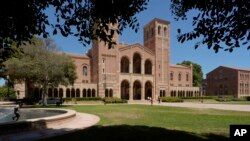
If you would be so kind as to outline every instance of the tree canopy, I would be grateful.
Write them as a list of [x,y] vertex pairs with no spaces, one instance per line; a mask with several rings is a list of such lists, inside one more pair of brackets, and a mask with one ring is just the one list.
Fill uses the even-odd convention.
[[192,32],[182,33],[180,28],[178,31],[179,35],[177,40],[182,43],[189,40],[193,40],[201,37],[201,41],[196,42],[195,48],[198,48],[201,44],[205,44],[209,49],[212,48],[214,49],[216,53],[223,48],[226,51],[232,52],[234,48],[245,47],[250,50],[249,39],[250,41],[250,24],[249,20],[250,12],[250,0],[205,0],[207,1],[199,0],[172,0],[171,9],[172,13],[175,17],[176,20],[187,20],[187,13],[192,10],[198,10],[198,11],[192,20],[193,20],[192,24],[194,28]]
[[193,68],[193,86],[195,86],[200,87],[202,83],[203,78],[203,74],[201,65],[198,64],[190,61],[184,61],[180,63],[177,64],[189,66],[192,64]]
[[56,47],[51,39],[47,39],[43,40],[39,39],[35,39],[35,44],[28,44],[19,48],[23,51],[15,54],[15,56],[9,59],[3,63],[6,69],[6,75],[9,75],[10,80],[14,82],[26,82],[27,85],[32,84],[35,86],[43,88],[43,99],[47,94],[48,87],[56,87],[60,84],[65,85],[73,84],[76,78],[75,66],[71,58],[63,54],[58,53]]
[[[0,7],[0,48],[6,48],[10,47],[12,42],[17,42],[17,45],[21,45],[23,42],[30,41],[34,35],[39,35],[45,38],[49,36],[47,27],[53,27],[53,34],[61,33],[65,37],[72,35],[77,37],[81,43],[85,44],[94,39],[99,39],[106,42],[110,47],[116,43],[112,40],[114,33],[121,33],[124,28],[128,26],[137,31],[139,27],[139,24],[135,15],[139,12],[145,10],[148,0],[78,0],[10,0],[1,2]],[[54,9],[55,22],[49,20],[46,11],[49,8]],[[109,27],[110,23],[114,24],[119,23],[118,28]]]

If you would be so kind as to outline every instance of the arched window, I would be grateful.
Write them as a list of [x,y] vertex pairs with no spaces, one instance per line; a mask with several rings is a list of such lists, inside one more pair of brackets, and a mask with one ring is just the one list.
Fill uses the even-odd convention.
[[161,35],[161,26],[158,26],[158,35]]
[[178,76],[178,80],[181,81],[181,73],[179,73]]
[[170,72],[170,80],[173,80],[174,76],[174,72]]
[[145,74],[152,74],[152,64],[150,60],[146,60],[145,63]]
[[89,75],[87,74],[88,70],[87,72],[87,66],[83,66],[83,75],[85,76]]
[[122,57],[121,61],[120,65],[121,63],[120,69],[122,70],[119,70],[123,73],[129,73],[129,61],[127,57]]
[[164,36],[167,36],[167,29],[168,28],[164,27]]
[[133,73],[141,73],[141,56],[137,53],[135,53],[133,57]]
[[190,74],[186,73],[186,81],[189,81],[189,75]]

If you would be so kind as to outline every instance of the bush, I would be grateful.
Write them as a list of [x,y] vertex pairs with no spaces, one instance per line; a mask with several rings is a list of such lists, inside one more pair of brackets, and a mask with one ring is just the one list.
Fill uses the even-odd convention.
[[97,97],[89,97],[79,98],[80,97],[76,98],[76,101],[101,101],[102,99],[103,98]]
[[245,97],[246,100],[249,101],[250,101],[250,96]]
[[182,101],[184,100],[179,97],[161,97],[161,101],[164,102],[184,102]]
[[105,97],[104,99],[103,97],[103,102],[106,103],[127,103],[127,100],[122,99],[115,97]]
[[66,102],[75,101],[100,101],[103,99],[99,97],[81,97],[71,98],[67,97],[69,98],[64,98],[62,99]]
[[8,92],[9,94],[9,99],[16,99],[16,97],[15,90],[12,88],[7,89],[9,88],[7,87],[0,87],[0,101],[2,99],[3,100],[7,99]]
[[235,101],[243,101],[244,99],[237,98],[233,96],[220,96],[214,99],[217,101],[222,102]]
[[204,96],[200,97],[182,97],[182,99],[215,99],[217,97],[213,96]]

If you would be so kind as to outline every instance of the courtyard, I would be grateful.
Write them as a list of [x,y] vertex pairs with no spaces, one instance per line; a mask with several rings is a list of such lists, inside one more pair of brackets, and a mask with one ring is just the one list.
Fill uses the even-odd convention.
[[[42,140],[103,140],[146,140],[169,140],[173,141],[182,140],[202,140],[206,141],[211,140],[216,140],[220,141],[229,139],[229,125],[234,124],[246,124],[250,123],[249,103],[245,103],[244,105],[234,104],[223,104],[201,103],[194,102],[174,103],[156,103],[152,106],[148,102],[140,103],[122,104],[109,104],[105,105],[101,104],[87,104],[65,105],[59,108],[75,110],[80,113],[86,113],[98,116],[100,120],[97,124],[88,128],[69,131],[61,130],[62,134],[58,134],[59,136],[52,137],[50,132],[56,132],[52,129],[48,129],[48,132],[43,132]],[[82,119],[82,123],[90,121]],[[14,136],[12,137],[17,138],[18,136]],[[74,125],[73,121],[71,125]],[[48,106],[51,107],[55,106]]]

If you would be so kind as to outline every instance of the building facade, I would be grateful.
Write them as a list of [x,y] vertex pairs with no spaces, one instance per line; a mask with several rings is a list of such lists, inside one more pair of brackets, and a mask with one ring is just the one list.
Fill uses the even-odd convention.
[[250,70],[247,69],[235,68],[223,66],[219,66],[219,67],[213,70],[207,74],[206,81],[206,95],[210,95],[221,96],[229,95],[237,97],[243,97],[250,96]]
[[[181,96],[179,97],[196,96],[200,95],[199,88],[192,86],[193,77],[192,76],[192,66],[170,65],[170,23],[167,21],[159,19],[154,19],[144,26],[144,45],[136,44],[129,45],[123,44],[118,44],[119,36],[116,34],[114,40],[118,43],[113,48],[109,49],[105,43],[95,40],[92,47],[85,55],[68,54],[74,61],[76,68],[77,78],[73,86],[66,87],[62,86],[53,89],[49,89],[48,93],[50,97],[116,97],[129,100],[145,100],[150,97],[155,98],[167,96]],[[15,87],[21,97],[41,97],[41,92],[39,88],[35,88],[27,92],[22,84],[16,84]],[[116,28],[114,25],[112,28]]]

